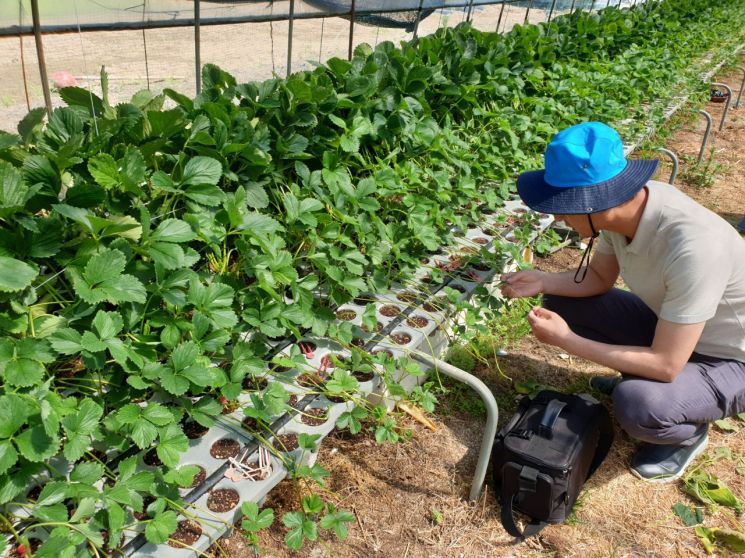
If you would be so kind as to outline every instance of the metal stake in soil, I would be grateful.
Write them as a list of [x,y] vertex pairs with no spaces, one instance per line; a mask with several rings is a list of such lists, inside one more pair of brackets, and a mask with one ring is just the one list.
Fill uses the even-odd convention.
[[31,0],[33,26],[33,30],[36,44],[37,53],[40,75],[47,113],[51,116],[52,110],[52,105],[44,54],[39,13],[38,0]]
[[707,123],[697,161],[697,163],[701,163],[704,155],[713,123],[712,117],[707,111],[703,110],[698,110],[698,113],[704,115],[707,121]]
[[678,173],[679,163],[678,158],[675,153],[665,148],[658,148],[657,150],[666,155],[671,159],[672,167],[672,171],[669,180],[669,184],[673,185]]
[[744,89],[745,91],[745,67],[741,66],[738,66],[735,68],[743,72],[743,79],[739,90],[738,97],[734,105],[735,108],[739,107],[741,103],[741,99],[743,92]]

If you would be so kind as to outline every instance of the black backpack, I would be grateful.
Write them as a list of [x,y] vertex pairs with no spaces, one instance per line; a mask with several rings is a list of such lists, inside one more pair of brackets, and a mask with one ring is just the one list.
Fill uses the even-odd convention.
[[[603,405],[587,394],[571,395],[546,390],[540,392],[532,399],[526,397],[522,399],[515,415],[497,434],[492,459],[495,484],[501,493],[501,520],[506,532],[519,539],[536,534],[550,523],[562,523],[570,513],[583,485],[604,459],[612,443],[613,431],[609,414]],[[514,520],[514,511],[520,511],[532,520],[521,532]]]

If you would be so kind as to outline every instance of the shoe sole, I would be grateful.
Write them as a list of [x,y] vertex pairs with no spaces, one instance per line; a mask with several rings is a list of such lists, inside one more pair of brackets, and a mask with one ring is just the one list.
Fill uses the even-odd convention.
[[693,461],[698,456],[705,450],[708,445],[708,433],[705,440],[689,457],[683,465],[677,474],[669,476],[663,476],[648,478],[641,476],[635,469],[629,469],[633,475],[644,482],[658,484],[666,484],[671,483],[682,477],[688,467]]

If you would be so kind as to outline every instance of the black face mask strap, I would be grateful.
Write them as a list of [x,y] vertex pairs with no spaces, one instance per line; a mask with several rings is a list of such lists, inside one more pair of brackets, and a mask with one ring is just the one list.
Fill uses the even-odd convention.
[[[589,259],[592,248],[594,244],[594,240],[598,237],[599,233],[595,229],[590,214],[588,214],[588,219],[592,233],[592,235],[584,252],[578,268],[577,269],[574,276],[574,282],[578,284],[582,283],[586,276],[589,265]],[[584,266],[586,259],[588,265]]]

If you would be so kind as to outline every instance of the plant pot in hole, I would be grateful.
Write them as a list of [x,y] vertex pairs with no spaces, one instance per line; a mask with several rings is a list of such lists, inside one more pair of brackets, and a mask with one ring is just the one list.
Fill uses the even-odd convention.
[[147,513],[147,509],[150,504],[155,501],[155,498],[151,496],[146,496],[143,500],[143,512],[133,511],[133,517],[139,521],[143,521],[150,518],[149,514]]
[[300,413],[300,418],[301,422],[309,426],[319,426],[325,423],[328,419],[328,414],[326,410],[322,408],[308,408]]
[[[383,325],[382,324],[378,322],[375,326],[374,331],[375,333],[379,332],[383,329]],[[367,325],[363,324],[360,327],[361,330],[366,333],[371,333],[370,329]]]
[[108,460],[107,456],[105,452],[97,449],[89,449],[84,456],[84,459],[88,461],[98,462],[102,464],[106,464]]
[[401,310],[398,306],[394,305],[384,305],[379,310],[380,314],[387,317],[396,317],[400,314]]
[[429,323],[428,319],[422,316],[417,315],[413,315],[406,320],[406,324],[409,326],[417,329],[426,327]]
[[152,448],[146,453],[143,458],[143,462],[147,465],[155,467],[163,464],[157,454],[156,448]]
[[371,371],[367,371],[353,370],[351,374],[358,382],[362,383],[370,381],[374,379],[375,373]]
[[36,485],[30,489],[26,495],[27,500],[33,501],[35,502],[38,498],[41,493],[42,489],[42,485]]
[[710,92],[710,102],[715,103],[723,103],[729,99],[729,93],[726,91],[720,89],[712,88]]
[[296,382],[298,386],[311,389],[316,388],[322,387],[325,383],[324,377],[318,374],[310,372],[305,372],[307,373],[302,374],[296,378]]
[[238,492],[231,488],[215,488],[209,492],[207,503],[208,509],[216,513],[225,513],[235,508],[240,501],[240,496]]
[[210,455],[216,459],[225,459],[236,456],[240,449],[240,445],[238,441],[230,438],[222,438],[213,443],[210,449]]
[[267,387],[269,383],[268,378],[261,376],[255,376],[248,374],[243,380],[242,384],[243,390],[250,391],[260,391]]
[[209,430],[209,428],[202,425],[197,422],[192,420],[187,420],[183,425],[183,431],[187,438],[192,440],[200,438],[204,436]]
[[353,320],[357,316],[357,312],[353,310],[349,309],[343,309],[336,312],[336,318],[343,321],[348,321]]
[[360,337],[354,337],[351,342],[352,345],[359,348],[364,348],[364,346],[366,342],[366,340]]
[[194,521],[190,520],[183,520],[178,523],[177,529],[171,536],[167,542],[168,545],[175,548],[192,547],[198,540],[202,533],[202,529],[200,525]]
[[293,451],[299,447],[298,435],[294,433],[287,433],[278,435],[274,439],[272,444],[279,452],[289,452]]
[[402,332],[399,332],[390,334],[390,338],[396,345],[405,345],[411,342],[412,338],[408,333]]

